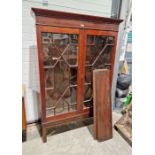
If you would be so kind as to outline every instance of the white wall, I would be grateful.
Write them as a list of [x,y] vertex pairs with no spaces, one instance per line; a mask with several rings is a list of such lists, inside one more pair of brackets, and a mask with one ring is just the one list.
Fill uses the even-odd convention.
[[23,83],[26,87],[25,100],[27,122],[33,122],[39,119],[39,112],[38,107],[39,109],[39,72],[38,67],[37,48],[35,24],[35,18],[33,13],[31,10],[32,7],[50,9],[64,11],[72,12],[77,13],[88,14],[92,15],[110,17],[111,15],[111,6],[112,0],[45,0],[48,1],[48,5],[46,6],[42,4],[43,0],[23,0],[22,7],[22,27],[23,42],[22,51],[23,56],[22,59],[22,77]]

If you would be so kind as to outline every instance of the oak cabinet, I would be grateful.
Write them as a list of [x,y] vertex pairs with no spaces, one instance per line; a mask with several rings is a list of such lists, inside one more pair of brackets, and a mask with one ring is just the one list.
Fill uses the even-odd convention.
[[93,107],[93,99],[92,74],[94,69],[109,69],[111,74],[111,82],[112,80],[117,40],[118,27],[122,20],[117,20],[108,18],[84,15],[80,14],[76,14],[42,9],[32,8],[33,12],[35,13],[36,19],[37,42],[38,50],[40,78],[41,109],[41,121],[42,127],[43,141],[46,142],[46,135],[47,129],[58,125],[67,123],[67,122],[79,119],[84,119],[93,115],[90,112]]

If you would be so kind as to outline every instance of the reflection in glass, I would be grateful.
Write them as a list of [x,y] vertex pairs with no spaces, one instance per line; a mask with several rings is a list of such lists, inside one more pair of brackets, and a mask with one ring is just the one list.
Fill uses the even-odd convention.
[[106,36],[100,36],[88,35],[87,38],[86,56],[85,73],[85,77],[84,94],[84,108],[88,107],[92,107],[93,105],[93,96],[92,81],[93,75],[92,77],[93,72],[91,72],[95,69],[102,69],[106,68],[111,69],[111,62],[112,50],[114,42],[114,37]]
[[42,33],[43,53],[44,72],[45,86],[46,108],[46,113],[47,117],[52,116],[59,115],[64,113],[76,111],[77,107],[76,99],[77,95],[77,79],[78,57],[78,35],[72,34],[64,34],[46,33]]

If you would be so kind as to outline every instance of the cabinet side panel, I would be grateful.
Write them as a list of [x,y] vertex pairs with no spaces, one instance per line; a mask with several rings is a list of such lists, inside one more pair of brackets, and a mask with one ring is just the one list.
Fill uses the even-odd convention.
[[42,46],[42,42],[41,31],[39,26],[36,27],[37,35],[37,41],[38,53],[39,67],[40,83],[40,87],[41,103],[41,118],[42,122],[44,122],[46,118],[46,109],[45,96],[45,92],[44,87],[45,89],[44,83],[44,79],[43,64],[43,59]]

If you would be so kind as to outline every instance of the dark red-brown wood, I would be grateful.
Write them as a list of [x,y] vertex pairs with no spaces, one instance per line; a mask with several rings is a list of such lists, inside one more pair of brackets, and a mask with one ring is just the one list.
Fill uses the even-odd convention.
[[[79,119],[84,119],[88,117],[92,116],[92,109],[89,108],[85,109],[83,108],[84,92],[85,74],[86,52],[86,43],[87,35],[91,34],[92,35],[112,36],[115,38],[113,51],[112,52],[112,65],[110,82],[112,83],[112,78],[114,65],[116,48],[117,42],[117,36],[119,25],[123,20],[119,20],[101,17],[92,16],[58,11],[48,10],[34,8],[32,9],[36,16],[36,29],[37,35],[38,57],[39,62],[40,84],[41,106],[41,115],[42,133],[43,141],[46,142],[47,138],[46,139],[47,132],[46,130],[55,126]],[[42,32],[64,33],[65,34],[79,34],[78,57],[78,70],[77,75],[78,73],[77,83],[78,87],[77,88],[77,111],[73,112],[70,112],[59,115],[48,117],[46,115],[46,106],[45,91],[44,76],[43,55]]]
[[40,87],[41,101],[42,105],[41,103],[41,120],[43,123],[46,119],[46,107],[45,96],[45,92],[44,77],[43,62],[43,55],[42,48],[43,50],[42,44],[41,29],[38,25],[36,28],[37,34],[37,40],[38,54],[39,66],[40,82]]
[[61,18],[68,20],[73,19],[85,21],[89,21],[92,22],[92,21],[96,23],[96,22],[103,23],[107,23],[118,24],[122,22],[122,20],[118,19],[114,19],[102,17],[89,15],[82,14],[78,14],[66,12],[60,11],[50,10],[44,9],[32,8],[33,12],[35,12],[36,17],[37,16],[50,17],[50,18],[63,19]]
[[109,18],[93,16],[87,15],[70,13],[66,12],[49,10],[40,9],[32,8],[36,16],[36,23],[37,25],[52,26],[57,27],[57,26],[61,27],[65,27],[85,29],[94,29],[110,31],[118,31],[118,27],[122,20],[118,20]]
[[[77,101],[78,105],[77,108],[78,112],[82,112],[83,108],[83,103],[82,105],[83,101],[83,92],[84,94],[83,90],[84,76],[84,69],[83,65],[84,67],[85,57],[85,49],[84,51],[85,46],[83,44],[85,39],[84,30],[80,30],[80,34],[79,45],[79,50],[78,59],[79,57],[78,62],[78,86]],[[79,52],[82,51],[84,52]]]
[[112,116],[111,101],[110,76],[110,71],[107,69],[97,69],[93,71],[93,87],[94,103],[94,138],[100,141],[102,141],[107,140],[112,138]]
[[22,141],[26,141],[26,119],[25,106],[24,97],[22,97]]

